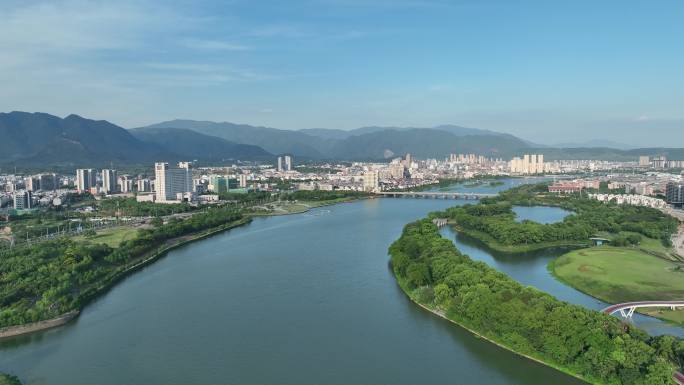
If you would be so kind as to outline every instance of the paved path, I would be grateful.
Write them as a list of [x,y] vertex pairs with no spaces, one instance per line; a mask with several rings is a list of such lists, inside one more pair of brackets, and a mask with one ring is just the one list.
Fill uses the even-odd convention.
[[680,257],[684,258],[684,225],[679,226],[679,230],[678,234],[673,237],[673,244],[675,251]]

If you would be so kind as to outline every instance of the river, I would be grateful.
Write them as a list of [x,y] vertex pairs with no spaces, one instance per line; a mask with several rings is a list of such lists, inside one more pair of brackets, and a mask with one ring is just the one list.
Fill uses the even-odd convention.
[[[565,385],[582,383],[556,371],[507,352],[412,304],[398,287],[388,266],[387,246],[398,237],[404,225],[432,211],[467,202],[450,200],[380,198],[320,208],[304,214],[255,219],[252,223],[172,251],[168,256],[126,279],[83,311],[79,319],[64,327],[0,342],[0,370],[16,374],[28,385],[206,385],[435,384],[546,384]],[[544,267],[550,256],[526,256],[520,260],[489,254],[471,241],[444,230],[468,254],[491,264],[525,283],[539,285],[542,290],[563,288],[561,299],[566,291],[587,297],[554,281]],[[504,186],[471,188],[467,191],[497,191],[525,181],[509,180]]]

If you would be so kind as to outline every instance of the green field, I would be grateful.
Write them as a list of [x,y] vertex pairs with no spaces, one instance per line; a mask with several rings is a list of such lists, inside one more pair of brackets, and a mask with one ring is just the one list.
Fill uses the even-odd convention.
[[[649,238],[642,235],[642,239],[640,243],[637,248],[645,252],[661,258],[669,259],[673,261],[679,261],[680,259],[677,255],[673,253],[673,249],[664,246],[661,240]],[[597,236],[609,239],[613,239],[616,235],[604,232],[599,232]],[[617,235],[622,236],[633,234],[638,234],[638,233],[623,231]]]
[[[684,300],[684,268],[679,264],[652,255],[637,248],[622,248],[606,246],[576,250],[559,257],[549,265],[554,275],[562,281],[579,290],[609,303],[644,300]],[[659,310],[648,310],[648,314],[678,322],[684,322],[684,311]],[[641,248],[662,252],[664,247],[654,242],[642,242]]]
[[107,229],[100,231],[98,231],[96,236],[86,238],[82,236],[74,237],[76,241],[88,240],[94,243],[103,243],[115,248],[117,247],[125,240],[134,238],[137,234],[138,228],[130,227],[116,227],[118,228]]

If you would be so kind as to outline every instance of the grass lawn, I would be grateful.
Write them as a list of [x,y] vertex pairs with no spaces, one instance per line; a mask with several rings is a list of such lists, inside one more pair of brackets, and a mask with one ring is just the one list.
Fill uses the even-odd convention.
[[78,236],[74,238],[76,241],[80,241],[87,240],[91,242],[98,243],[104,243],[108,245],[113,248],[117,247],[125,240],[134,238],[137,234],[138,228],[128,227],[116,227],[118,228],[106,229],[98,232],[96,236],[88,238],[82,236]]
[[[554,275],[562,281],[579,290],[609,303],[644,300],[684,300],[684,270],[678,270],[678,264],[654,256],[636,248],[622,248],[606,246],[572,251],[558,258],[550,264],[550,268]],[[672,311],[661,309],[647,310],[647,314],[679,322],[684,322],[684,310]],[[654,244],[647,245],[641,247],[658,247]]]
[[[668,247],[664,246],[661,240],[646,237],[641,234],[642,240],[638,247],[650,253],[653,253],[657,256],[675,261],[680,260],[673,253],[673,249]],[[601,237],[609,239],[613,239],[616,235],[605,232],[597,234],[600,238]],[[616,234],[620,236],[624,236],[632,234],[641,235],[633,232],[627,232],[623,231],[618,234]]]

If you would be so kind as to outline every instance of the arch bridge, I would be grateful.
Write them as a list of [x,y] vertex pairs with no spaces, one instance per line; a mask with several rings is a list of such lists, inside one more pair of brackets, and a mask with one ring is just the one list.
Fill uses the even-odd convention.
[[603,313],[611,315],[618,313],[624,318],[631,318],[637,308],[669,308],[672,310],[679,308],[684,307],[684,301],[636,301],[634,302],[628,302],[612,305],[602,310]]
[[[602,310],[603,313],[611,315],[618,313],[624,318],[631,318],[637,308],[669,308],[672,310],[679,308],[684,307],[684,301],[636,301],[634,302],[628,302],[612,305],[607,307]],[[679,385],[684,385],[684,374],[676,370],[671,378]]]

